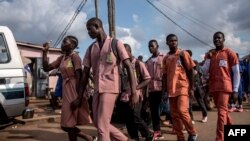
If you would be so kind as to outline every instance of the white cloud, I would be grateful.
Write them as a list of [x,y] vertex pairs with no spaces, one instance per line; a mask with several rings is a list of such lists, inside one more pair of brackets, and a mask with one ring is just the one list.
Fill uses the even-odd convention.
[[[193,0],[189,1],[183,0],[154,0],[153,2],[166,14],[177,23],[189,32],[213,47],[212,37],[215,32],[219,30],[225,33],[227,46],[230,46],[242,56],[250,52],[249,48],[250,44],[249,33],[250,29],[249,6],[249,0],[242,0],[238,1],[232,0],[211,0],[207,1]],[[81,0],[8,0],[0,1],[1,16],[0,17],[1,25],[8,25],[14,33],[15,38],[20,41],[29,42],[37,44],[41,44],[45,41],[52,40],[55,42],[60,33],[61,33],[73,15]],[[156,39],[159,43],[161,52],[169,50],[165,43],[165,38],[169,33],[173,33],[177,35],[179,40],[179,44],[181,48],[193,50],[196,60],[210,48],[190,36],[158,12],[151,6],[144,1],[136,2],[142,7],[138,8],[138,5],[131,5],[129,1],[121,0],[115,4],[123,3],[122,8],[130,4],[131,8],[121,9],[116,9],[117,13],[116,17],[117,33],[117,37],[132,45],[135,55],[147,54],[145,55],[150,56],[147,45],[150,39]],[[72,25],[68,33],[77,36],[80,42],[85,45],[90,42],[85,26],[88,16],[94,16],[94,10],[93,1],[88,1]],[[100,1],[99,15],[103,21],[106,27],[107,19],[106,2]]]
[[137,22],[135,23],[139,22],[139,16],[135,14],[133,14],[132,17],[134,22]]
[[[249,19],[246,13],[250,12],[249,6],[249,2],[246,0],[239,1],[227,0],[223,0],[219,1],[215,0],[204,1],[194,0],[190,1],[182,0],[175,1],[171,0],[157,0],[153,2],[169,17],[173,20],[179,25],[194,36],[198,38],[202,41],[209,45],[213,46],[212,38],[213,34],[217,31],[222,31],[228,39],[226,43],[242,56],[250,53],[250,47],[249,49],[250,42],[249,38],[243,41],[242,40],[243,33],[248,34],[250,33],[245,33],[245,31],[250,31]],[[168,32],[165,34],[173,33],[177,35],[179,39],[179,45],[180,47],[193,50],[198,55],[194,56],[198,59],[203,54],[210,48],[192,37],[177,26],[168,19],[158,12],[160,16],[156,16],[154,20],[155,24],[156,25],[163,29],[161,30]],[[238,25],[242,25],[241,27]]]
[[[74,1],[68,0],[53,1],[49,0],[17,0],[19,1],[13,0],[15,1],[4,1],[0,2],[1,13],[0,20],[2,25],[7,25],[13,32],[17,40],[26,42],[30,42],[40,44],[51,39],[54,43],[58,37],[73,16],[76,9],[81,2],[78,0]],[[67,34],[73,34],[81,40],[86,38],[86,34],[82,34],[85,32],[84,25],[87,16],[85,12],[80,12],[80,13],[69,30]]]
[[141,47],[141,43],[136,40],[135,37],[132,36],[132,34],[131,29],[122,27],[116,27],[117,33],[117,38],[121,40],[125,43],[127,43],[131,46],[133,53],[133,54],[137,55],[139,53],[137,53]]
[[242,56],[250,53],[250,42],[248,41],[243,41],[238,37],[237,37],[233,34],[232,33],[227,35],[226,36],[226,44],[231,48],[238,53],[239,53],[240,56]]

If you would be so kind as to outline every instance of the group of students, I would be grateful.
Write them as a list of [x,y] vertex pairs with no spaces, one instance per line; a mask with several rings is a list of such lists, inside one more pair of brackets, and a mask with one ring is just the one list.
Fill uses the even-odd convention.
[[[130,45],[124,44],[119,40],[113,39],[106,34],[101,20],[95,17],[88,20],[86,24],[89,36],[97,40],[88,47],[82,62],[78,54],[74,53],[74,49],[78,46],[78,41],[76,37],[72,36],[66,36],[63,41],[61,47],[63,54],[52,63],[48,63],[47,56],[49,44],[45,42],[43,52],[43,66],[45,71],[49,71],[58,68],[60,69],[63,80],[63,88],[62,107],[61,126],[63,130],[67,132],[70,141],[76,141],[78,136],[90,141],[118,141],[139,140],[139,133],[144,137],[146,141],[150,141],[164,138],[161,131],[159,108],[161,105],[162,101],[169,101],[170,113],[178,141],[185,141],[183,130],[184,127],[189,134],[188,141],[195,141],[198,135],[189,113],[189,99],[197,90],[194,79],[195,73],[194,69],[196,65],[189,53],[178,48],[178,37],[174,34],[169,34],[166,38],[166,43],[170,50],[165,56],[159,52],[159,46],[156,40],[150,40],[148,44],[148,48],[152,56],[144,63],[133,57]],[[232,123],[228,113],[227,105],[231,93],[236,94],[238,90],[239,76],[238,58],[234,52],[228,48],[224,47],[224,34],[221,32],[216,32],[213,37],[214,44],[216,48],[207,53],[203,64],[201,67],[205,72],[209,74],[209,93],[214,97],[215,104],[218,109],[218,117],[216,137],[216,141],[223,141],[223,137],[224,125]],[[121,131],[111,124],[111,120],[115,104],[118,97],[122,101],[126,107],[126,126],[130,138],[124,135]],[[141,112],[146,86],[147,88],[153,128],[153,133],[145,122],[141,117]],[[90,73],[92,73],[94,85],[94,92],[92,102],[92,119],[90,113],[86,95],[84,93],[89,81]],[[85,125],[92,122],[97,129],[98,135],[93,137],[85,133],[75,126],[80,125]],[[126,70],[128,86],[121,93],[120,84],[120,72],[121,68]],[[114,40],[116,40],[114,48],[112,47]],[[231,79],[231,73],[233,73],[233,78]]]

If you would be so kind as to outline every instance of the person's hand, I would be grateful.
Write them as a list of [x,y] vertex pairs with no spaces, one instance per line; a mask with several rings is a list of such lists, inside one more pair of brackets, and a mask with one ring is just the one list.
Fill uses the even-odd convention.
[[48,52],[49,48],[49,42],[47,42],[43,44],[43,50],[44,52]]
[[206,58],[209,59],[211,59],[212,53],[213,52],[207,52],[206,54]]
[[206,57],[207,59],[211,59],[212,56],[215,51],[213,48],[211,51],[210,49],[210,51],[206,53]]
[[130,105],[132,108],[136,108],[135,107],[139,102],[139,96],[136,94],[132,94],[131,97]]
[[72,110],[74,110],[79,107],[81,106],[82,102],[82,97],[79,97],[70,103],[72,104],[70,105]]

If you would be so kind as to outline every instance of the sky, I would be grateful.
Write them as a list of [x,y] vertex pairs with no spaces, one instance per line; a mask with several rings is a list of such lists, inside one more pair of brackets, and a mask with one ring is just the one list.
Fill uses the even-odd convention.
[[[179,44],[179,48],[184,49],[189,49],[193,51],[193,58],[199,61],[203,60],[203,55],[210,49],[214,48],[212,40],[213,34],[217,31],[222,31],[225,35],[226,40],[225,45],[237,52],[242,57],[250,53],[250,17],[249,19],[250,7],[249,0],[208,0],[208,1],[194,0],[116,0],[115,3],[116,38],[131,45],[134,56],[143,55],[145,62],[151,55],[148,49],[148,42],[152,39],[156,39],[160,45],[160,50],[164,55],[169,50],[165,40],[167,35],[171,33],[178,35]],[[0,0],[0,25],[8,26],[12,31],[17,41],[19,41],[41,45],[45,42],[52,40],[52,46],[71,19],[82,0]],[[70,27],[66,35],[75,35],[79,40],[79,48],[80,56],[83,57],[88,46],[94,41],[87,35],[86,24],[87,20],[95,16],[94,0],[88,0]],[[108,25],[107,4],[107,0],[99,0],[99,17],[103,22],[105,31],[108,35]],[[150,1],[156,8],[149,3]],[[161,12],[157,11],[157,7]]]

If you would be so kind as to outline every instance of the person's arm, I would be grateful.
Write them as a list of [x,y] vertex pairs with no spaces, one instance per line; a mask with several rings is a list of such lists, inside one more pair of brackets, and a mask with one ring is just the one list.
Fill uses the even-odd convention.
[[79,88],[81,79],[82,71],[82,64],[81,59],[79,55],[75,53],[73,53],[69,56],[71,57],[72,64],[73,62],[73,67],[75,71],[76,85],[76,89],[78,96],[78,97],[82,95],[82,93],[80,93]]
[[139,90],[145,88],[149,83],[151,79],[151,77],[144,63],[142,62],[138,62],[138,66],[137,64],[138,67],[136,68],[139,72],[140,76],[141,77],[136,79],[140,79],[140,78],[142,79],[140,83],[136,86],[136,89]]
[[235,64],[237,65],[232,66],[233,78],[233,92],[238,92],[238,90],[240,83],[240,75],[239,64]]
[[168,92],[167,87],[167,75],[166,62],[167,56],[164,56],[162,63],[163,68],[162,71],[162,99],[161,97],[162,102],[166,103],[168,100],[168,95],[167,90]]
[[136,86],[136,90],[138,90],[142,89],[148,85],[151,79],[152,78],[148,78],[144,80],[142,82]]
[[49,43],[44,43],[43,46],[44,47],[43,50],[43,59],[42,57],[43,61],[43,70],[47,72],[53,69],[49,67],[48,58],[47,56],[49,48]]
[[162,81],[162,91],[164,95],[167,91],[166,85],[167,83],[167,76],[166,63],[166,57],[165,55],[162,62],[163,68]]
[[201,70],[202,68],[203,73],[207,75],[209,72],[210,64],[213,50],[210,51],[205,54],[205,60],[203,64],[203,65],[200,66]]
[[126,69],[127,70],[130,84],[131,92],[131,103],[130,103],[132,107],[135,107],[136,103],[137,104],[139,100],[139,98],[136,94],[136,81],[134,72],[132,68],[132,66],[129,59],[125,59],[123,62],[124,66]]
[[81,89],[79,90],[82,94],[84,92],[88,83],[88,81],[90,73],[90,68],[88,67],[84,67],[82,74],[82,76],[80,82],[81,87],[78,87]]
[[71,107],[73,110],[80,106],[83,98],[85,97],[83,95],[87,85],[89,76],[90,68],[86,67],[85,66],[82,72],[82,76],[83,77],[78,77],[81,76],[80,72],[77,70],[78,74],[75,74],[79,76],[76,76],[79,81],[76,82],[79,82],[78,87],[77,85],[78,96],[76,100],[75,100],[71,103]]
[[167,77],[166,73],[163,73],[162,80],[162,100],[164,103],[167,102],[168,98],[167,88],[166,84],[167,86]]
[[206,59],[204,63],[201,67],[202,71],[206,74],[208,74],[209,69],[210,65],[210,63],[211,59]]
[[190,68],[192,69],[188,70],[188,78],[190,82],[189,81],[190,86],[190,90],[193,91],[195,90],[194,79],[194,68]]
[[49,64],[47,55],[48,53],[49,47],[49,43],[44,43],[43,46],[42,63],[43,61],[43,70],[46,72],[48,72],[56,68],[58,68],[60,63],[63,56],[58,57],[57,60],[50,64]]
[[184,68],[186,71],[189,82],[189,93],[192,97],[194,94],[195,87],[194,82],[194,67],[196,66],[191,57],[187,52],[184,52],[183,56],[179,56],[182,57],[184,61],[183,62]]
[[79,67],[76,68],[82,68],[82,65],[84,66],[83,71],[82,69],[78,69],[82,71],[82,72],[79,72],[78,77],[77,75],[79,81],[78,86],[75,86],[78,88],[76,88],[78,92],[78,96],[76,100],[75,100],[71,103],[71,107],[73,110],[79,106],[80,106],[82,101],[83,101],[84,96],[84,92],[88,83],[88,77],[89,79],[91,65],[90,62],[91,62],[90,59],[91,58],[90,55],[91,55],[90,52],[91,48],[90,46],[87,50],[83,60],[82,64],[81,63],[77,62],[79,63],[75,62],[79,65],[74,65]]
[[78,96],[78,97],[82,95],[81,91],[80,93],[80,88],[81,80],[82,70],[81,69],[77,69],[75,72],[76,80],[76,88]]

